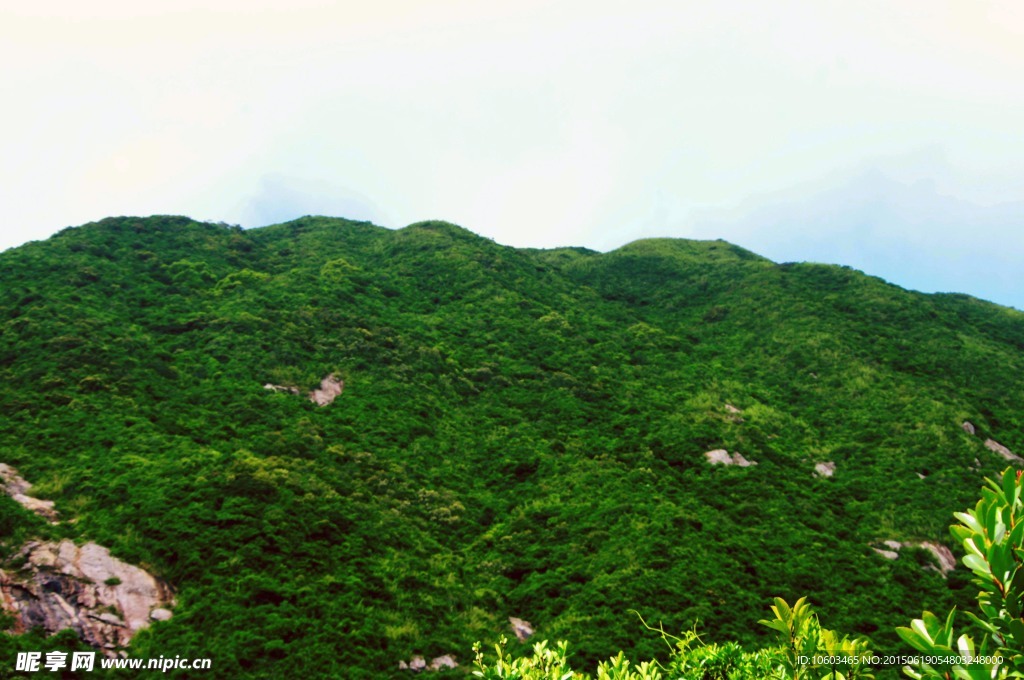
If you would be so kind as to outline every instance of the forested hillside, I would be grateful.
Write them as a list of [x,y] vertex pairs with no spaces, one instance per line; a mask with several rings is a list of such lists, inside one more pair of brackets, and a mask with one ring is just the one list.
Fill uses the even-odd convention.
[[[1024,454],[1024,313],[961,295],[912,293],[848,268],[822,264],[778,264],[723,241],[641,240],[604,254],[584,249],[526,250],[502,246],[449,223],[423,222],[396,231],[341,219],[311,217],[250,231],[177,217],[111,218],[0,253],[0,462],[16,467],[38,498],[53,499],[63,521],[53,526],[0,496],[0,534],[8,556],[29,538],[92,540],[165,580],[176,592],[174,615],[135,636],[132,655],[210,657],[213,677],[412,677],[398,662],[451,654],[461,666],[431,677],[463,677],[472,665],[472,642],[511,634],[508,616],[526,619],[546,639],[568,638],[581,666],[623,650],[639,659],[663,654],[664,645],[629,609],[675,633],[698,624],[703,638],[755,647],[773,638],[763,620],[775,595],[791,602],[805,595],[830,629],[869,637],[876,651],[910,653],[894,631],[927,609],[970,608],[976,592],[963,565],[946,571],[924,541],[958,550],[948,532],[952,513],[973,505],[984,477],[995,477],[1011,462],[993,444]],[[323,407],[305,396],[330,375],[344,383],[341,395]],[[12,637],[0,644],[7,657],[26,642]]]

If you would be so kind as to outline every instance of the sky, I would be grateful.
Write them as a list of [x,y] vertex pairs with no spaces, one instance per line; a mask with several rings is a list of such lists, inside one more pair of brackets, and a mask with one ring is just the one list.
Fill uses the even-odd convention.
[[0,249],[47,237],[60,229],[115,215],[176,214],[255,227],[316,213],[368,220],[394,229],[424,219],[445,219],[507,245],[537,247],[579,245],[606,251],[640,237],[722,238],[776,260],[842,263],[914,290],[962,292],[1024,310],[1024,4],[1017,0],[674,0],[670,2],[395,0],[325,2],[317,0],[103,0],[26,3],[0,0],[0,193]]

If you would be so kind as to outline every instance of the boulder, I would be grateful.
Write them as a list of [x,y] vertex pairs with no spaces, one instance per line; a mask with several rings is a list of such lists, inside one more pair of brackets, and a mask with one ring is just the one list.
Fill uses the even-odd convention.
[[525,642],[535,632],[532,626],[529,622],[519,618],[510,616],[508,620],[517,639],[521,642]]
[[342,394],[344,387],[344,382],[334,374],[324,377],[319,388],[314,390],[309,393],[309,399],[319,406],[325,406],[331,404],[336,398]]
[[165,621],[170,619],[174,615],[171,611],[165,608],[157,608],[152,610],[150,614],[150,618],[156,621]]
[[713,465],[735,465],[741,467],[748,467],[753,465],[757,465],[757,461],[751,461],[747,459],[739,453],[735,452],[731,455],[724,449],[718,449],[709,451],[704,454],[709,463]]
[[734,452],[732,456],[732,463],[740,467],[747,467],[758,464],[754,461],[746,460],[739,452]]
[[974,425],[969,421],[965,420],[961,426],[964,431],[970,435],[976,435],[976,429]]
[[828,477],[832,477],[836,469],[836,463],[831,461],[826,462],[820,462],[815,465],[815,472],[816,476],[828,478]]
[[725,409],[728,414],[727,419],[733,422],[739,423],[743,423],[744,421],[743,417],[741,416],[742,410],[729,403],[725,403]]
[[704,454],[709,463],[713,465],[723,464],[724,465],[732,465],[732,459],[727,450],[723,449],[710,450]]
[[931,541],[909,542],[905,543],[893,540],[887,540],[882,542],[885,548],[871,548],[876,552],[888,559],[897,559],[902,548],[907,547],[917,547],[928,550],[934,555],[938,563],[938,570],[944,577],[956,568],[957,562],[955,557],[949,548],[941,544]]
[[917,544],[920,547],[928,550],[934,555],[939,564],[939,570],[944,576],[955,569],[957,565],[957,560],[949,548],[941,544],[929,541],[923,541]]
[[1024,459],[1014,453],[1005,446],[990,438],[984,442],[984,446],[993,452],[997,453],[1010,462],[1020,464],[1024,464]]
[[448,654],[434,658],[429,665],[429,670],[436,671],[445,668],[455,668],[459,666],[452,655]]

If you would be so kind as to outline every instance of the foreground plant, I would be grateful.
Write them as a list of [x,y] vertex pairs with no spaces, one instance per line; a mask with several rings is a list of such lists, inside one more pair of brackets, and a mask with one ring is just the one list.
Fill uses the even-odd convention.
[[862,638],[851,638],[822,627],[816,615],[806,602],[806,598],[800,598],[791,608],[782,598],[775,598],[775,604],[771,608],[776,617],[772,620],[763,620],[759,622],[779,632],[783,655],[781,677],[789,679],[818,678],[834,680],[868,680],[874,677],[870,672],[869,661],[871,657],[867,641]]
[[670,648],[670,657],[664,665],[653,659],[634,664],[621,653],[598,665],[595,676],[572,670],[567,660],[567,643],[561,640],[552,650],[545,641],[534,644],[532,656],[515,658],[506,651],[507,639],[502,637],[495,646],[496,659],[487,661],[479,643],[475,645],[475,676],[487,680],[808,680],[869,680],[873,677],[867,664],[869,653],[866,640],[848,638],[821,627],[817,617],[802,597],[792,607],[777,597],[772,608],[776,618],[763,622],[780,633],[780,646],[750,652],[745,651],[737,643],[705,644],[694,629],[678,637],[666,633],[662,627],[652,628],[641,620],[645,627],[660,634]]
[[978,601],[980,616],[967,611],[967,615],[980,632],[978,640],[965,633],[957,636],[954,627],[955,610],[951,610],[944,622],[927,610],[907,628],[897,628],[898,634],[923,656],[921,662],[905,668],[906,673],[912,678],[961,678],[967,680],[1024,678],[1024,504],[1022,500],[1021,471],[1006,469],[999,482],[989,479],[975,508],[954,516],[961,522],[950,527],[951,534],[965,547],[964,563],[975,575],[974,582],[979,588]]

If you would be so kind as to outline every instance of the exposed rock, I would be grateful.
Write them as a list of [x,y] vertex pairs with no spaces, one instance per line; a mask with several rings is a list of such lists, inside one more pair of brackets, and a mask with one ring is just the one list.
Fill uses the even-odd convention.
[[919,472],[917,473],[916,473],[919,478],[919,479],[923,480],[927,478],[927,475]]
[[6,464],[0,463],[0,481],[3,491],[22,506],[52,523],[57,523],[58,514],[54,507],[54,501],[38,499],[28,495],[32,485],[19,475],[16,469]]
[[447,654],[434,658],[429,665],[429,670],[439,670],[443,668],[455,668],[459,666],[452,655]]
[[58,515],[54,506],[54,501],[39,499],[21,494],[14,494],[10,497],[27,509],[51,522],[56,522]]
[[[323,378],[320,384],[319,388],[313,390],[308,393],[308,398],[319,406],[325,406],[331,404],[336,398],[342,394],[344,387],[344,382],[334,373]],[[284,392],[296,395],[300,395],[300,391],[296,386],[280,385],[268,383],[263,386],[265,390],[277,392]]]
[[734,422],[740,423],[745,422],[741,415],[742,410],[729,403],[725,403],[725,409],[729,414],[728,419]]
[[95,543],[77,546],[69,539],[58,542],[28,542],[16,556],[26,561],[18,572],[0,570],[0,606],[15,617],[12,632],[19,633],[39,626],[51,634],[67,628],[73,628],[83,641],[108,653],[129,643],[135,632],[149,625],[150,619],[165,620],[172,614],[165,606],[173,604],[172,592],[168,586],[143,570],[112,557],[108,549]]
[[884,557],[894,560],[898,558],[900,550],[905,547],[916,547],[928,550],[934,555],[938,563],[938,570],[944,577],[956,568],[957,562],[955,557],[948,547],[932,541],[909,542],[905,543],[893,540],[887,540],[882,543],[889,549],[871,548]]
[[710,464],[715,465],[721,464],[728,465],[732,465],[732,459],[727,450],[723,449],[717,449],[706,452],[705,455]]
[[1024,464],[1024,459],[1014,453],[1005,446],[990,438],[984,442],[985,447],[994,452],[999,454],[1007,460],[1013,463]]
[[815,465],[815,474],[820,477],[826,477],[824,478],[832,477],[836,469],[836,463],[831,461],[826,462],[820,462]]
[[939,564],[939,569],[943,576],[956,568],[957,562],[955,557],[948,547],[931,541],[923,541],[917,544],[920,547],[929,550],[935,557]]
[[19,475],[16,469],[4,463],[0,463],[0,482],[2,482],[4,490],[8,495],[25,494],[32,486]]
[[748,460],[743,457],[740,453],[734,451],[732,458],[733,464],[734,464],[740,467],[748,467],[753,465],[757,465],[757,462]]
[[98,615],[92,614],[86,614],[92,618],[102,621],[111,625],[123,627],[127,624],[119,617],[113,614],[105,612]]
[[451,654],[446,654],[435,658],[428,665],[422,656],[415,656],[408,662],[403,660],[399,661],[398,666],[399,670],[408,670],[418,672],[426,670],[433,671],[437,671],[446,668],[457,668],[458,664],[455,659]]
[[964,420],[961,426],[963,430],[967,433],[971,435],[976,435],[976,429],[974,425],[969,421]]
[[345,383],[333,374],[322,379],[319,389],[312,390],[309,394],[309,399],[319,406],[325,406],[331,404],[336,398],[342,394]]
[[290,393],[296,395],[300,394],[300,390],[296,387],[292,386],[288,386],[278,385],[268,383],[263,386],[265,390],[268,390],[276,392],[285,392]]
[[704,454],[709,463],[713,465],[736,465],[740,467],[748,467],[753,465],[757,465],[757,462],[748,460],[739,453],[735,452],[731,455],[724,449],[718,449],[709,451]]
[[530,623],[519,618],[510,616],[508,619],[517,638],[521,642],[525,642],[529,637],[533,635],[535,631]]
[[171,611],[165,608],[157,608],[152,610],[150,614],[150,618],[156,621],[165,621],[170,619],[173,615]]

